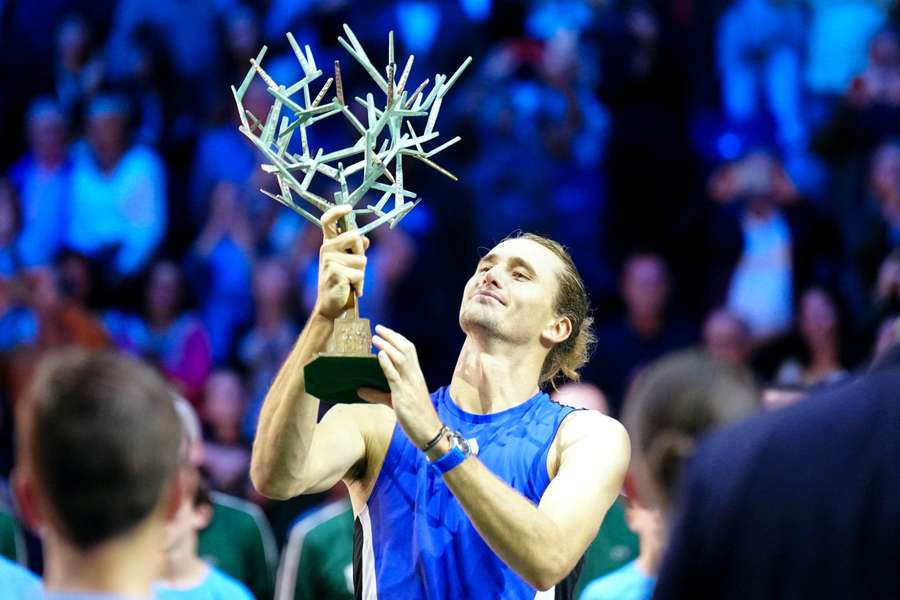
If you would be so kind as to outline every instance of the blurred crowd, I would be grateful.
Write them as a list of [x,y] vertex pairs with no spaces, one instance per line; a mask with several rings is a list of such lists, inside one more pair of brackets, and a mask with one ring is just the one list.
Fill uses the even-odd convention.
[[[320,232],[259,191],[274,190],[275,180],[259,168],[262,158],[242,136],[229,85],[238,85],[262,45],[269,45],[264,67],[280,84],[296,82],[301,72],[284,35],[288,31],[312,48],[320,65],[340,59],[347,97],[375,88],[336,40],[348,22],[377,65],[387,61],[387,31],[394,30],[400,57],[416,54],[411,82],[450,72],[470,53],[476,60],[448,96],[437,124],[444,140],[459,134],[464,140],[441,154],[441,164],[461,179],[453,184],[431,169],[407,166],[406,183],[424,199],[399,228],[373,231],[362,314],[413,339],[431,388],[446,382],[463,338],[457,323],[460,293],[482,250],[517,229],[549,235],[569,248],[592,294],[599,341],[579,392],[614,417],[622,414],[625,395],[639,369],[668,352],[694,347],[733,371],[743,383],[766,389],[773,406],[839,381],[889,344],[900,305],[900,7],[892,0],[405,0],[392,2],[191,0],[0,1],[0,336],[0,468],[6,477],[13,463],[13,412],[42,354],[64,345],[118,349],[155,365],[200,416],[202,470],[214,489],[261,505],[282,545],[295,518],[324,501],[322,496],[272,503],[255,494],[248,480],[249,452],[262,397],[313,306]],[[249,88],[244,106],[259,117],[273,100],[259,80]],[[329,148],[350,144],[324,120],[315,142]],[[654,522],[632,514],[638,528]]]

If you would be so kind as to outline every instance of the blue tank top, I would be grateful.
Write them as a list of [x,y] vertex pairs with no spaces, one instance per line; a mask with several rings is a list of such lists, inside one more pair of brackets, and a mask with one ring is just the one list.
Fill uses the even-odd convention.
[[[539,593],[504,563],[483,540],[448,487],[429,465],[423,453],[413,445],[398,424],[394,429],[382,468],[366,505],[356,520],[354,539],[354,578],[356,597],[364,599],[425,599],[429,600],[571,598],[580,566],[553,590]],[[430,395],[442,422],[464,435],[487,468],[536,505],[550,482],[547,470],[547,456],[560,424],[573,409],[556,403],[542,391],[522,404],[501,412],[483,415],[464,412],[452,401],[447,388],[442,388]]]

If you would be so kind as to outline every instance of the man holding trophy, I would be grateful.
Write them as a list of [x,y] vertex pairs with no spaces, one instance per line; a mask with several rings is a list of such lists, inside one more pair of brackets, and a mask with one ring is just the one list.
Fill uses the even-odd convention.
[[[359,152],[364,183],[352,193],[345,180],[349,169],[325,167],[329,155],[304,151],[291,155],[281,132],[301,130],[329,110],[347,115],[337,67],[338,99],[320,107],[328,82],[314,101],[300,83],[288,88],[267,81],[278,106],[265,122],[244,118],[243,132],[272,160],[282,193],[275,198],[291,207],[293,192],[324,211],[320,218],[304,215],[322,226],[317,302],[307,324],[265,398],[253,450],[251,479],[262,494],[276,499],[323,491],[343,480],[349,489],[355,513],[354,588],[359,598],[572,598],[582,557],[620,489],[629,461],[629,439],[619,423],[596,412],[576,410],[554,403],[541,388],[577,375],[592,339],[588,302],[582,280],[566,251],[554,241],[527,233],[504,240],[481,259],[463,291],[458,323],[467,335],[448,386],[429,394],[412,341],[380,324],[364,346],[377,348],[377,376],[363,373],[366,357],[353,352],[334,358],[335,348],[364,331],[358,325],[344,326],[364,288],[368,225],[355,229],[355,214],[371,214],[392,225],[411,208],[402,178],[401,156],[412,156],[440,170],[420,144],[434,137],[433,126],[440,99],[462,70],[448,80],[438,74],[433,91],[422,101],[421,85],[409,99],[404,89],[412,58],[396,84],[391,43],[386,81],[373,66],[348,27],[349,44],[340,40],[387,94],[387,107],[380,111],[368,97],[369,124],[358,128],[362,139],[354,148],[331,154],[342,159]],[[323,378],[364,384],[356,393],[365,402],[335,404],[318,423],[320,398],[309,391],[327,388],[314,380]],[[342,185],[333,205],[308,191],[309,174],[323,173]],[[276,132],[279,107],[303,87],[306,103],[294,105],[295,125],[285,117]],[[386,194],[382,201],[363,210],[353,208],[367,183]],[[399,133],[402,118],[429,116],[423,135]],[[317,71],[308,46],[304,54],[289,37],[310,82]],[[378,134],[387,127],[392,138],[378,147]],[[394,211],[383,211],[387,196],[395,198]],[[294,169],[308,174],[302,182],[291,175]],[[259,57],[252,68],[265,79]],[[246,82],[234,93],[239,105]],[[373,183],[386,173],[390,184]]]

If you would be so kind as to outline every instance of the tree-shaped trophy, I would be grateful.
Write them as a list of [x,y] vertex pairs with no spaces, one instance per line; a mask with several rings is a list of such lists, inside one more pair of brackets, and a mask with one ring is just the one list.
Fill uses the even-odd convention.
[[[427,151],[424,145],[440,137],[435,127],[443,98],[472,60],[469,56],[450,78],[437,73],[431,91],[424,93],[430,81],[425,79],[411,94],[406,88],[415,56],[409,56],[397,81],[392,31],[389,35],[388,60],[384,76],[374,66],[351,29],[345,24],[346,40],[339,36],[338,41],[372,78],[386,98],[383,109],[378,106],[372,93],[353,99],[365,109],[365,123],[353,114],[345,99],[339,61],[334,62],[334,77],[329,77],[315,97],[310,88],[324,73],[317,66],[309,45],[302,49],[289,32],[286,36],[303,72],[302,79],[288,86],[277,84],[261,66],[267,47],[262,48],[240,86],[232,89],[241,121],[240,130],[268,160],[261,169],[276,176],[278,192],[261,191],[318,226],[323,226],[316,215],[340,204],[348,204],[354,209],[338,223],[340,232],[356,229],[363,235],[386,223],[392,228],[419,203],[418,195],[404,186],[403,157],[407,156],[422,162],[454,180],[455,176],[431,160],[435,155],[459,141],[458,136]],[[388,391],[388,384],[375,356],[371,352],[371,329],[369,320],[360,318],[356,298],[352,295],[351,305],[337,321],[327,350],[307,365],[304,372],[307,392],[327,402],[358,402],[357,389],[364,386]],[[360,137],[352,146],[326,153],[322,148],[310,152],[307,131],[315,123],[341,114]],[[264,121],[244,108],[243,97],[257,74],[263,80],[274,100]],[[311,190],[315,174],[320,174],[340,186],[332,202]],[[294,134],[300,132],[300,153],[288,151]],[[375,203],[360,204],[371,189],[381,194]],[[362,170],[362,181],[355,188],[348,181],[349,177]],[[417,118],[425,118],[424,128],[418,134],[412,122]],[[357,227],[356,216],[368,215],[371,220]],[[323,103],[333,83],[335,94],[331,102]]]

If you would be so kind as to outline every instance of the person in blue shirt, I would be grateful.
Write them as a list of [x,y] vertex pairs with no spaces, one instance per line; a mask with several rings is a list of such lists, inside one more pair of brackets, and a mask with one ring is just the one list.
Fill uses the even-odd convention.
[[621,488],[629,457],[628,437],[620,423],[594,411],[579,411],[554,403],[542,389],[563,378],[577,379],[592,337],[587,295],[578,272],[565,250],[554,241],[527,233],[501,242],[480,260],[464,289],[458,322],[466,336],[450,385],[429,393],[412,341],[381,325],[373,339],[391,393],[362,389],[357,393],[369,403],[335,405],[318,424],[319,399],[305,393],[303,368],[326,344],[353,293],[363,293],[368,240],[353,231],[338,234],[336,223],[350,208],[342,205],[323,214],[324,241],[320,251],[318,297],[311,317],[265,398],[252,457],[251,476],[260,493],[278,499],[327,490],[342,479],[348,486],[355,513],[354,581],[357,598],[534,598],[540,589],[546,598],[571,598],[580,560]]
[[41,580],[25,568],[3,556],[0,556],[0,600],[28,600],[33,598],[36,600],[41,592]]
[[155,587],[157,600],[253,600],[253,596],[245,585],[204,561],[198,555],[198,533],[212,521],[213,509],[208,485],[195,471],[196,483],[194,497],[185,497],[172,520],[167,524],[166,531],[164,568],[162,577]]
[[14,489],[25,521],[33,531],[41,531],[44,551],[44,596],[52,600],[150,598],[153,581],[160,569],[164,525],[179,505],[183,484],[179,466],[182,461],[182,431],[169,388],[153,369],[120,355],[72,348],[45,357],[20,404]]

